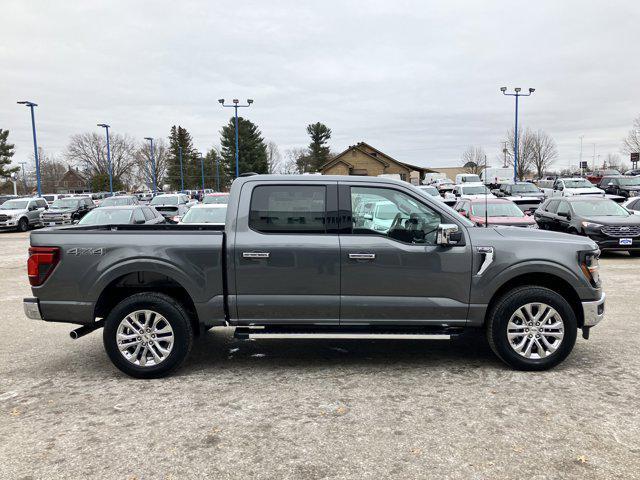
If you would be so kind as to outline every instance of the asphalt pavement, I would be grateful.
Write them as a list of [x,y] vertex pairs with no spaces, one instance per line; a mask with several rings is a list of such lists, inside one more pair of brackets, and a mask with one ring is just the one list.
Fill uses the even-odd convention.
[[0,232],[0,479],[106,478],[111,479],[393,479],[416,478],[469,479],[566,479],[640,478],[640,261],[619,253],[603,256],[601,273],[608,298],[606,319],[592,331],[590,341],[579,338],[571,356],[555,370],[539,373],[515,372],[497,361],[481,336],[468,335],[455,341],[236,341],[227,329],[209,332],[199,339],[185,365],[168,378],[148,381],[129,379],[111,365],[102,347],[101,330],[75,341],[67,335],[73,326],[26,320],[22,310],[22,297],[31,295],[26,275],[28,234]]

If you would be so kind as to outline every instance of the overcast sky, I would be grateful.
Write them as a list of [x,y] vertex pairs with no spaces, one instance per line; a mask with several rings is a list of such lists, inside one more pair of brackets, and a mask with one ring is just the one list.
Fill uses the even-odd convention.
[[246,2],[182,1],[65,1],[3,0],[0,39],[0,128],[10,129],[10,141],[16,144],[15,162],[27,160],[33,153],[28,109],[15,103],[25,99],[39,103],[36,113],[39,145],[50,153],[61,154],[71,134],[97,130],[96,122],[111,123],[113,133],[126,133],[140,139],[146,136],[166,137],[173,123],[187,127],[201,152],[219,143],[219,131],[233,110],[220,108],[217,98],[254,98],[254,106],[241,112],[258,125],[266,139],[275,141],[282,151],[308,144],[305,125],[320,120],[333,130],[331,146],[335,152],[363,140],[400,160],[427,166],[458,165],[462,151],[470,145],[483,146],[494,165],[506,131],[514,125],[514,100],[499,93],[500,86],[536,87],[536,93],[520,102],[520,121],[524,126],[547,131],[557,141],[560,158],[556,165],[576,164],[579,156],[580,136],[584,135],[584,160],[591,160],[595,142],[598,154],[619,153],[621,141],[640,112],[640,1],[612,1],[405,2],[393,1],[334,2],[266,1]]

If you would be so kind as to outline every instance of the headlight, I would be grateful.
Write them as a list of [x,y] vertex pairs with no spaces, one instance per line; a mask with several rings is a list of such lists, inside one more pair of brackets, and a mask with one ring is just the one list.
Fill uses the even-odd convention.
[[634,197],[637,196],[638,192],[636,191],[630,191],[629,194],[630,197]]
[[532,225],[528,225],[527,228],[534,229],[538,228],[537,224],[530,224]]
[[593,250],[591,251],[587,251],[579,252],[579,256],[580,266],[583,273],[592,286],[596,287],[600,287],[599,268],[599,260],[600,250]]
[[583,228],[601,228],[602,226],[601,224],[593,223],[594,222],[582,221],[581,224]]

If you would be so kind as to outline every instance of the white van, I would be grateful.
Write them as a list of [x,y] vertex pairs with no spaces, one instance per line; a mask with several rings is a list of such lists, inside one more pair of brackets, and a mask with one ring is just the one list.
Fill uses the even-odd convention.
[[457,174],[455,178],[455,183],[458,185],[466,183],[481,183],[481,181],[480,177],[476,174]]

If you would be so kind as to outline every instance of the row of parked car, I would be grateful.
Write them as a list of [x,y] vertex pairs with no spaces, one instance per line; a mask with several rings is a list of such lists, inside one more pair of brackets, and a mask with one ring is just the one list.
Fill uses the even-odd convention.
[[91,194],[67,195],[44,195],[40,197],[12,197],[0,199],[0,229],[26,231],[31,228],[42,227],[56,227],[68,225],[147,224],[170,223],[205,223],[224,224],[228,193],[217,193],[205,194],[201,203],[182,192],[153,196],[147,200],[146,196],[134,195],[116,195],[94,200]]

